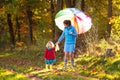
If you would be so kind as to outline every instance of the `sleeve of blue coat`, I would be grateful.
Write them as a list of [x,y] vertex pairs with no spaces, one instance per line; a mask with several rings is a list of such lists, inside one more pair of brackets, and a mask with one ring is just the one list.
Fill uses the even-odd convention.
[[72,35],[75,36],[79,35],[78,34],[75,28],[73,27],[74,30],[72,31],[74,31]]
[[64,30],[58,40],[59,43],[63,40],[65,36],[65,33]]

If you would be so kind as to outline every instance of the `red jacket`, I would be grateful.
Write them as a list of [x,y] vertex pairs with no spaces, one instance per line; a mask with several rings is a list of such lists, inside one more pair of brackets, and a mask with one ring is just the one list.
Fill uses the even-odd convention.
[[47,47],[44,54],[44,58],[48,60],[53,59],[55,59],[55,48],[53,48],[49,50],[48,49]]

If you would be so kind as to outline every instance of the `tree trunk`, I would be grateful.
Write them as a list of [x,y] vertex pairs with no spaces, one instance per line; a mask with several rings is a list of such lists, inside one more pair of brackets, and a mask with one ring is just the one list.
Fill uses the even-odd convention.
[[[57,0],[57,4],[56,11],[55,10],[54,14],[57,14],[57,12],[61,10],[62,8],[63,10],[63,0]],[[54,36],[54,41],[57,41],[58,38],[60,33],[59,32],[57,27],[56,27],[54,22],[53,21],[54,29],[54,34],[53,32]],[[52,6],[51,4],[51,8],[52,10]],[[54,17],[56,15],[52,16]]]
[[71,2],[71,0],[65,0],[66,6],[67,8],[71,8],[72,7]]
[[75,7],[76,5],[76,0],[71,0],[71,7]]
[[18,41],[21,41],[20,30],[20,26],[18,17],[16,17],[16,23],[17,31]]
[[70,8],[75,7],[76,3],[76,0],[65,0],[66,6],[68,8]]
[[81,0],[81,10],[84,11],[85,5],[85,1],[83,0]]
[[55,12],[57,12],[62,9],[63,9],[63,0],[57,0],[57,11]]
[[10,37],[10,41],[12,44],[14,48],[15,45],[15,40],[13,28],[13,25],[11,21],[11,14],[7,14],[7,20],[9,28]]
[[51,15],[52,21],[52,25],[53,29],[52,27],[53,35],[52,34],[53,38],[54,43],[55,41],[55,28],[54,17],[55,13],[54,15],[55,10],[54,12],[54,7],[53,0],[51,0]]
[[27,13],[27,17],[28,29],[29,42],[29,43],[33,43],[33,36],[32,23],[32,18],[31,20],[32,16],[32,11],[30,11],[30,6],[28,6],[26,11]]
[[[112,0],[108,0],[108,17],[109,21],[112,16]],[[113,25],[109,24],[109,23],[108,21],[107,32],[107,38],[110,38],[111,32],[111,26]]]

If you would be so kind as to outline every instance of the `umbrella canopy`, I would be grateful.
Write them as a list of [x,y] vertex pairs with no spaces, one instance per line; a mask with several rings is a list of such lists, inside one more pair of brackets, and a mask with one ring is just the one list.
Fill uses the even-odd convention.
[[85,14],[80,10],[76,8],[66,8],[62,10],[61,10],[56,14],[55,18],[55,22],[59,29],[63,30],[64,28],[64,26],[63,21],[66,20],[71,20],[72,25],[74,26],[78,33],[79,34],[85,33],[86,32],[90,29],[92,24],[91,19],[90,17]]

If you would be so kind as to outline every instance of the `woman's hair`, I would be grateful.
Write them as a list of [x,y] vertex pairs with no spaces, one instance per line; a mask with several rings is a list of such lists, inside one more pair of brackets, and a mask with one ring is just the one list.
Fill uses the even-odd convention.
[[69,26],[71,25],[71,21],[69,20],[64,20],[64,22],[63,23]]
[[51,45],[53,49],[55,45],[54,44],[52,41],[48,41],[46,45],[46,46],[48,49]]

